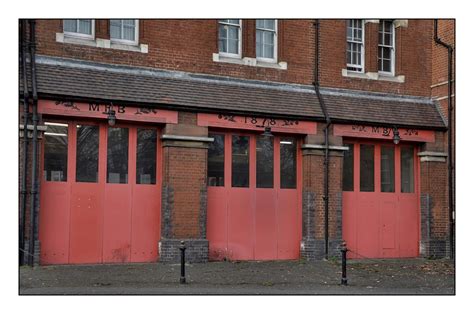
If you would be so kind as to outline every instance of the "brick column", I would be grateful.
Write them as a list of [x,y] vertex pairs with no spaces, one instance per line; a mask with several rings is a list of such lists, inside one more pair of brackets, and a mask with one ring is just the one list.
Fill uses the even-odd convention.
[[163,150],[163,171],[162,204],[161,213],[162,217],[161,240],[159,245],[160,261],[165,262],[178,262],[180,257],[179,245],[181,240],[186,242],[186,260],[190,262],[206,262],[208,258],[208,241],[206,237],[207,187],[207,155],[208,143],[211,139],[207,137],[207,128],[196,126],[196,114],[179,112],[179,121],[177,125],[166,125],[162,136]]
[[[325,228],[324,175],[325,171],[324,160],[325,151],[323,130],[319,130],[318,136],[307,136],[303,149],[303,208],[301,253],[301,257],[311,260],[318,260],[325,258]],[[342,138],[330,136],[329,167],[329,226],[328,257],[340,255],[339,247],[342,239],[342,159],[343,155],[342,150]]]
[[433,257],[438,258],[445,257],[449,257],[450,248],[449,233],[449,216],[448,193],[448,183],[447,154],[444,149],[444,140],[443,133],[437,131],[436,138],[436,143],[425,144],[418,155],[420,158],[420,203],[421,212],[420,227],[421,232],[420,245],[420,255],[424,257]]

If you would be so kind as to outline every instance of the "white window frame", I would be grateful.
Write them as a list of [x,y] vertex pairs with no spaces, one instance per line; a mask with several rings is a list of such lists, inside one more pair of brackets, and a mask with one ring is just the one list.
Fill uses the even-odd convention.
[[[276,63],[278,59],[278,54],[277,56],[278,50],[278,20],[274,18],[275,24],[275,28],[274,30],[262,28],[258,28],[256,25],[256,32],[259,30],[270,32],[273,32],[274,36],[274,49],[273,58],[257,57],[259,56],[256,57],[257,61],[259,61],[271,63]],[[256,40],[255,39],[255,44],[257,44]],[[256,33],[255,34],[256,37]]]
[[[382,71],[378,69],[378,73],[384,75],[389,75],[394,76],[395,74],[395,46],[396,48],[395,41],[395,25],[394,21],[390,21],[391,23],[392,42],[392,46],[386,45],[382,45],[379,41],[377,48],[381,47],[390,48],[391,67],[391,71]],[[387,20],[379,20],[380,25],[382,25],[384,33],[385,33],[385,26],[384,22]],[[381,56],[379,54],[379,49],[377,49],[377,69],[378,67],[378,62]],[[379,29],[378,34],[379,36],[380,30],[380,29]],[[382,60],[382,64],[383,66],[383,62]],[[379,37],[378,35],[377,38]]]
[[[218,52],[220,56],[234,58],[241,58],[242,56],[242,19],[239,19],[239,23],[238,40],[238,54],[223,52],[219,51],[219,46],[218,48]],[[227,25],[231,26],[236,27],[236,24],[228,23],[229,22],[224,22],[219,19],[218,22],[218,34],[219,32],[220,25]],[[219,41],[219,35],[217,40]]]
[[[78,24],[80,19],[63,19],[63,31],[64,35],[70,37],[74,37],[93,40],[95,39],[95,19],[85,19],[91,21],[91,34],[87,34],[76,32],[69,32],[65,30],[65,25],[64,21],[67,20],[75,20]],[[78,30],[78,25],[77,28]]]
[[[364,73],[365,71],[365,21],[363,20],[359,20],[361,21],[362,35],[362,40],[361,42],[350,40],[347,39],[347,20],[346,23],[345,35],[346,39],[346,52],[345,56],[346,60],[346,67],[348,72],[359,73]],[[347,43],[350,43],[361,44],[361,63],[360,65],[356,64],[347,63]],[[360,71],[352,70],[348,68],[356,68],[360,69]],[[358,20],[356,19],[350,19],[351,21],[354,20]]]
[[[139,33],[139,20],[137,19],[135,19],[135,40],[128,40],[124,39],[112,38],[110,34],[110,39],[111,43],[114,43],[128,45],[134,45],[134,46],[138,45],[139,41],[139,37],[138,39]],[[122,28],[121,32],[123,35],[123,22],[121,24],[121,28]],[[109,20],[109,32],[111,35],[110,26],[110,21],[112,20]],[[122,19],[116,19],[122,21],[124,20]]]

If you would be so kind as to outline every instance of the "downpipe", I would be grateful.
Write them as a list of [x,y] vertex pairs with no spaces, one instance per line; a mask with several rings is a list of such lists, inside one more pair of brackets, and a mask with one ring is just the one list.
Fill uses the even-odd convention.
[[455,223],[454,219],[455,209],[454,199],[453,180],[453,168],[452,145],[452,76],[452,56],[454,48],[450,45],[442,41],[438,36],[438,21],[436,18],[434,21],[434,41],[448,50],[448,182],[448,186],[449,212],[449,222],[450,220],[449,229],[450,252],[450,256],[453,260],[455,255],[454,241],[454,237]]
[[23,149],[22,162],[23,166],[20,192],[21,196],[20,214],[19,239],[19,264],[23,266],[24,262],[25,236],[25,229],[26,223],[25,219],[26,215],[27,189],[27,181],[28,167],[27,163],[28,159],[28,134],[27,130],[29,111],[29,97],[27,75],[27,68],[26,59],[27,53],[26,49],[28,44],[26,38],[26,20],[21,20],[20,25],[21,29],[20,33],[21,37],[21,56],[23,76],[22,75],[23,85]]
[[314,81],[315,91],[317,95],[321,108],[325,117],[326,123],[325,130],[324,128],[325,139],[324,170],[324,194],[323,198],[324,204],[325,248],[325,258],[328,259],[329,251],[329,163],[330,159],[329,154],[329,128],[332,122],[330,118],[323,98],[320,92],[319,77],[319,54],[320,32],[320,22],[318,18],[314,24],[316,29],[315,33],[316,37],[315,44],[315,64],[314,75],[315,79]]
[[30,25],[30,38],[31,36],[30,48],[31,81],[32,86],[33,104],[32,120],[33,122],[33,137],[32,144],[33,148],[32,155],[32,171],[31,175],[32,179],[31,184],[30,217],[29,251],[28,252],[28,266],[34,266],[35,239],[36,227],[37,201],[38,188],[37,183],[37,162],[38,146],[37,135],[38,115],[37,108],[38,98],[36,86],[36,75],[35,52],[35,47],[36,43],[35,38],[35,19],[29,21]]

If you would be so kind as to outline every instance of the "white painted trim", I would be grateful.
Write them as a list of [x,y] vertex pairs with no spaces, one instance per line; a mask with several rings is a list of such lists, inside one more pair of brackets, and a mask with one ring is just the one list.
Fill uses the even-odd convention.
[[351,71],[349,71],[346,69],[342,69],[342,76],[344,77],[348,77],[364,79],[376,80],[393,82],[398,83],[404,83],[405,81],[405,77],[404,75],[400,75],[396,76],[387,75],[384,73],[369,72],[363,73]]
[[394,20],[393,22],[395,26],[395,28],[402,27],[407,28],[408,26],[408,19],[400,19],[398,20]]
[[367,23],[374,23],[378,24],[379,23],[379,19],[366,19],[368,20],[364,20],[364,24]]
[[[257,61],[260,61],[264,63],[277,63],[278,59],[278,21],[279,20],[275,19],[274,42],[274,54],[273,52],[274,58],[268,58],[260,57],[256,57]],[[257,27],[255,31],[256,32],[257,31]],[[255,46],[256,44],[256,39],[255,41]],[[256,37],[256,33],[255,34],[255,39]],[[261,29],[264,30],[266,29]]]
[[[430,87],[432,88],[439,87],[445,85],[449,84],[448,83],[447,79],[446,81],[431,85]],[[454,80],[451,80],[451,83],[454,83]]]
[[206,137],[186,136],[176,135],[171,135],[165,134],[161,136],[161,139],[166,140],[173,140],[188,141],[207,142],[213,142],[214,140],[214,138]]
[[446,162],[446,157],[437,157],[425,156],[420,158],[420,162]]
[[425,156],[438,157],[447,157],[448,155],[447,153],[443,152],[425,151],[421,152],[420,151],[417,155],[421,157]]
[[[300,147],[303,149],[325,149],[326,147],[325,145],[317,144],[304,144]],[[335,146],[329,145],[329,150],[348,151],[349,149],[349,147],[345,146]]]
[[266,62],[259,60],[255,58],[246,57],[242,58],[230,57],[226,57],[219,53],[213,53],[212,58],[214,62],[228,63],[241,65],[261,67],[268,68],[272,68],[280,70],[287,70],[287,62],[282,61],[277,63],[271,62]]
[[[450,98],[446,95],[447,96],[437,97],[439,98],[434,98],[434,100],[438,101],[447,99]],[[455,97],[455,94],[453,94],[452,93],[451,98]]]
[[71,44],[82,45],[100,48],[113,49],[144,53],[148,53],[148,45],[146,44],[132,45],[113,43],[108,39],[97,38],[94,40],[82,38],[70,37],[65,37],[63,33],[56,33],[56,42]]

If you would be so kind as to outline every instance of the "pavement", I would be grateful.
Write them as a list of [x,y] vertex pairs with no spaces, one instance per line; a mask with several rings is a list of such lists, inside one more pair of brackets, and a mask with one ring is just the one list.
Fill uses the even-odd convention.
[[349,260],[347,266],[348,286],[341,285],[341,264],[336,260],[311,262],[307,261],[233,262],[213,262],[198,264],[186,264],[186,284],[180,284],[180,265],[159,263],[139,264],[73,265],[56,266],[20,267],[19,295],[99,295],[104,294],[175,295],[228,294],[259,295],[272,294],[321,295],[356,294],[385,295],[389,294],[404,295],[408,294],[421,295],[455,295],[454,261],[445,259],[436,260],[418,259],[392,259],[388,260]]

